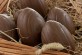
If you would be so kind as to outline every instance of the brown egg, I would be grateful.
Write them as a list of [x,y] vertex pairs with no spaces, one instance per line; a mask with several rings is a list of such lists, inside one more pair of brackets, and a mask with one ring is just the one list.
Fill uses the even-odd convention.
[[65,26],[58,22],[51,20],[49,20],[49,22],[48,20],[42,30],[42,35],[41,33],[42,37],[41,35],[42,41],[42,43],[45,44],[56,42],[58,42],[65,46],[70,46],[72,50],[73,49],[74,51],[75,47],[75,45],[74,41],[75,43],[74,39],[71,34]]
[[[0,15],[0,30],[4,32],[13,38],[17,40],[18,38],[16,30],[12,30],[13,29],[15,29],[16,28],[15,23],[11,20],[13,19],[8,19],[10,18],[1,14]],[[6,36],[2,34],[0,34],[0,38],[1,38],[8,40],[12,40]],[[11,29],[12,31],[10,31]]]
[[14,20],[17,25],[17,20],[19,15],[23,10],[24,9],[21,9],[19,10],[13,14]]
[[43,16],[45,16],[47,13],[48,8],[45,2],[45,0],[18,0],[17,5],[20,9],[22,9],[28,7],[32,8],[38,12]]
[[49,11],[47,20],[54,20],[59,22],[65,26],[73,35],[75,32],[74,22],[73,21],[71,17],[70,19],[70,17],[64,10],[60,8],[55,7]]
[[34,10],[30,8],[26,8],[20,13],[22,14],[19,14],[17,22],[17,27],[20,29],[18,30],[19,32],[20,37],[23,37],[21,38],[26,37],[27,38],[26,43],[29,45],[33,46],[38,44],[39,42],[40,44],[40,37],[42,28],[45,23],[44,19],[43,18],[39,13]]

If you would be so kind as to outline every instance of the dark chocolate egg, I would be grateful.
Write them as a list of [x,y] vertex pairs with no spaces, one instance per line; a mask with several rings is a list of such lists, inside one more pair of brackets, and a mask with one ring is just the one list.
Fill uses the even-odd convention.
[[48,15],[47,20],[54,20],[59,22],[65,26],[73,35],[75,32],[74,22],[73,21],[71,17],[70,19],[70,17],[64,10],[60,8],[55,7],[49,11]]
[[[0,15],[0,30],[4,32],[13,38],[17,40],[18,40],[18,38],[16,30],[14,30],[16,27],[14,21],[11,21],[13,20],[8,17],[1,14]],[[11,40],[11,39],[4,35],[0,33],[0,38],[6,39],[7,40]],[[12,31],[12,29],[13,29],[13,30]]]
[[17,27],[20,29],[18,31],[21,38],[26,37],[28,39],[26,41],[27,45],[33,46],[36,45],[41,42],[40,40],[41,36],[40,38],[42,28],[45,23],[45,22],[42,16],[37,12],[33,9],[29,8],[26,8],[19,14],[17,22]]
[[14,20],[17,25],[17,20],[19,15],[23,10],[24,9],[21,9],[19,10],[13,14]]
[[42,30],[42,35],[41,33],[42,37],[41,35],[42,41],[42,43],[45,44],[56,42],[60,43],[64,46],[66,46],[64,47],[70,46],[73,51],[75,48],[75,42],[73,37],[66,27],[60,23],[56,21],[50,20],[48,21],[47,21]]

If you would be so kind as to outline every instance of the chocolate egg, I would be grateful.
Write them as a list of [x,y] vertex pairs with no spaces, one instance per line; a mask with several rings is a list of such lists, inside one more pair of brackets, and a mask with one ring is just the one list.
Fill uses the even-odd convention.
[[56,42],[60,43],[64,46],[66,46],[64,47],[70,46],[73,51],[75,48],[75,43],[74,39],[71,34],[65,26],[58,22],[52,20],[48,20],[50,21],[47,21],[42,30],[42,35],[41,33],[42,37],[41,35],[42,41],[42,43],[45,44]]
[[55,7],[56,8],[54,8],[49,11],[47,20],[54,20],[60,22],[62,24],[73,34],[75,33],[75,29],[74,24],[72,18],[70,18],[70,17],[63,9]]
[[24,9],[21,9],[19,10],[13,14],[14,20],[17,25],[17,20],[19,15],[23,10]]
[[36,45],[41,42],[40,40],[41,36],[40,38],[42,28],[45,23],[44,19],[43,18],[39,13],[34,10],[30,8],[26,8],[19,14],[17,22],[17,27],[19,28],[18,32],[19,30],[19,34],[22,39],[24,37],[28,39],[26,41],[27,45],[33,46]]
[[23,8],[21,9],[28,7],[32,8],[36,10],[38,12],[43,16],[45,16],[47,13],[48,8],[45,2],[45,0],[18,0],[17,4],[20,9]]
[[[15,29],[16,28],[15,23],[10,19],[7,16],[4,16],[4,15],[0,14],[0,30],[4,32],[10,36],[15,39],[18,40],[17,33],[16,30],[12,30],[12,29]],[[2,38],[7,40],[12,40],[6,36],[0,33],[0,38]],[[11,30],[11,31],[10,31]]]

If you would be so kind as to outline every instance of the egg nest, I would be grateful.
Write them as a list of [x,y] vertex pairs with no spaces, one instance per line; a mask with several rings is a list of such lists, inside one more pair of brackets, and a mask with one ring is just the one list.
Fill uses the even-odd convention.
[[[49,10],[53,8],[54,7],[60,7],[61,8],[68,13],[73,20],[75,25],[76,31],[75,30],[76,34],[74,35],[73,35],[76,40],[76,45],[77,43],[76,48],[76,49],[77,50],[73,51],[77,53],[73,55],[82,55],[82,14],[81,16],[82,12],[82,0],[45,0],[46,4],[47,3]],[[10,14],[13,15],[13,13],[17,11],[18,10],[19,10],[21,9],[16,6],[17,0],[11,0],[10,6],[9,9],[8,9]]]

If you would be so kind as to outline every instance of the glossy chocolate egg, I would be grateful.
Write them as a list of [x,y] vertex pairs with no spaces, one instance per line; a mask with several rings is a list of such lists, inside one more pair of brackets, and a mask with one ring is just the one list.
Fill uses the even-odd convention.
[[73,34],[75,33],[75,29],[74,24],[72,18],[69,17],[69,16],[63,9],[55,7],[56,8],[51,9],[49,13],[48,12],[48,16],[47,20],[54,20],[60,22],[62,24]]
[[18,3],[17,4],[20,9],[23,8],[21,9],[28,7],[32,8],[38,12],[43,16],[45,16],[47,13],[48,8],[45,2],[45,0],[18,0]]
[[[40,44],[40,37],[42,28],[45,23],[44,19],[43,18],[39,13],[34,10],[30,8],[26,8],[19,14],[17,22],[17,27],[20,29],[18,31],[20,35],[20,37],[26,37],[27,38],[26,43],[29,45],[33,46],[38,44],[39,42]],[[28,44],[28,42],[29,42],[29,43]]]
[[48,20],[42,30],[42,34],[41,39],[42,37],[42,43],[45,44],[56,42],[58,42],[65,46],[70,46],[72,50],[73,49],[74,51],[75,47],[75,43],[74,39],[71,34],[65,26],[58,22],[57,21],[49,20],[49,22]]
[[[13,29],[17,28],[16,27],[15,24],[12,20],[5,16],[1,14],[0,15],[0,30],[4,32],[13,38],[17,40],[18,38],[16,30],[12,30]],[[8,40],[12,40],[6,36],[2,34],[0,34],[0,38],[1,38]],[[11,29],[12,31],[10,31]]]
[[13,14],[14,20],[17,25],[17,20],[19,15],[23,10],[24,9],[21,9],[19,10]]

